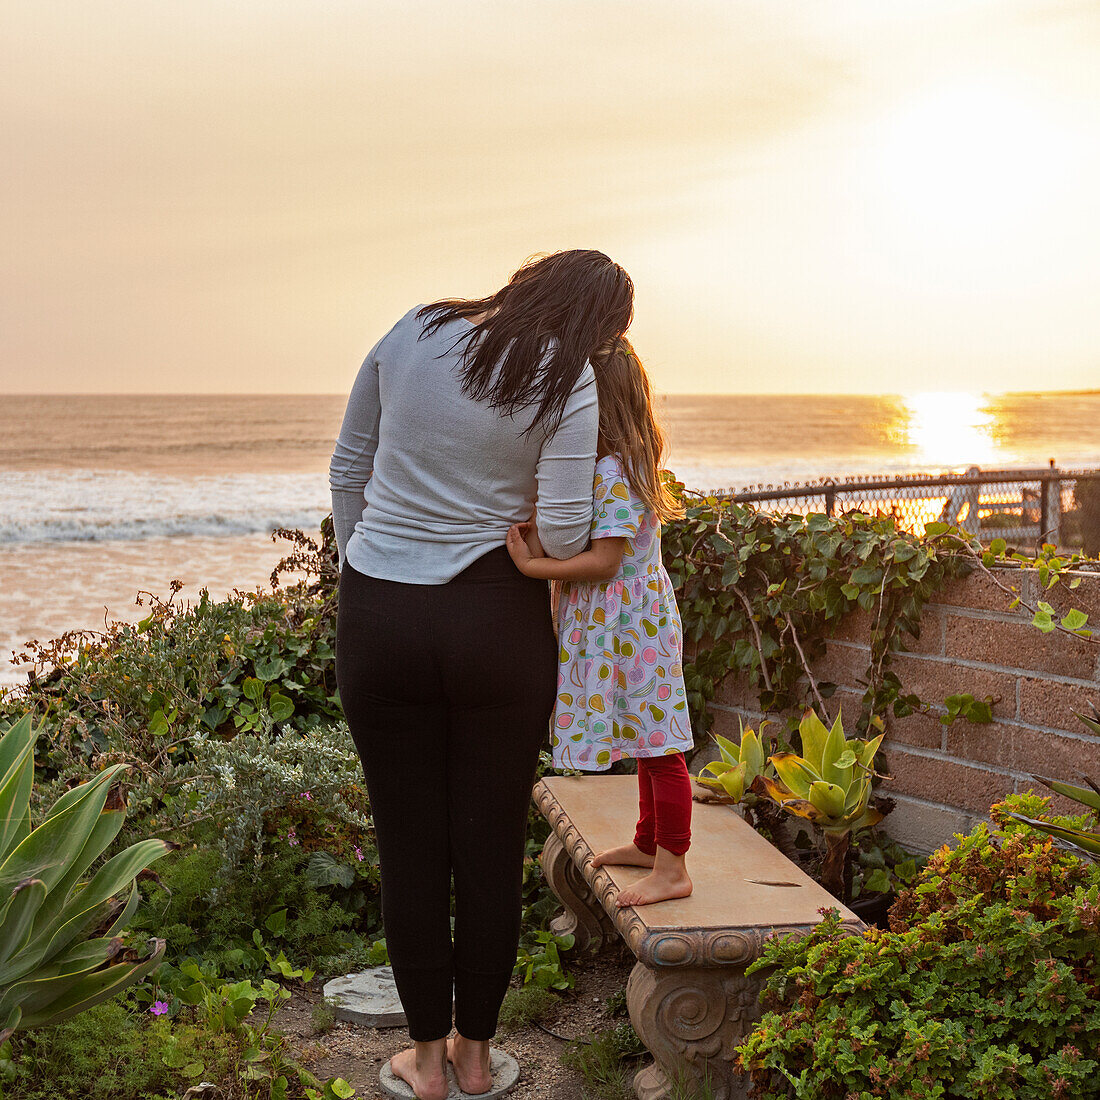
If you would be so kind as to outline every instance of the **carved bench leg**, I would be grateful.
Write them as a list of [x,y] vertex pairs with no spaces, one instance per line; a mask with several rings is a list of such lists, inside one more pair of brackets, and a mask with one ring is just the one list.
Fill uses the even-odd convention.
[[708,1084],[715,1100],[742,1100],[749,1096],[750,1078],[733,1070],[733,1051],[761,1013],[757,997],[763,984],[757,975],[748,978],[738,967],[650,969],[639,962],[633,969],[627,987],[627,1003],[633,1027],[655,1058],[655,1064],[639,1071],[633,1082],[637,1100],[669,1100],[672,1080],[688,1084]]
[[618,933],[599,901],[592,893],[569,853],[558,836],[552,833],[547,840],[540,855],[540,862],[549,886],[565,907],[565,912],[551,921],[551,928],[558,935],[573,934],[575,938],[574,950],[586,953],[598,951],[619,940]]

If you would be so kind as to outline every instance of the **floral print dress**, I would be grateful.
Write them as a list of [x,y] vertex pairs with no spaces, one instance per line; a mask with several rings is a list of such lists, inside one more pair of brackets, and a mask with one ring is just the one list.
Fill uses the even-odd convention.
[[682,627],[672,585],[661,559],[661,523],[631,490],[618,456],[603,456],[595,466],[593,538],[626,537],[621,567],[615,578],[605,582],[565,582],[557,611],[559,651],[558,693],[551,734],[553,761],[556,768],[602,771],[622,757],[651,757],[689,750],[693,744],[682,670]]

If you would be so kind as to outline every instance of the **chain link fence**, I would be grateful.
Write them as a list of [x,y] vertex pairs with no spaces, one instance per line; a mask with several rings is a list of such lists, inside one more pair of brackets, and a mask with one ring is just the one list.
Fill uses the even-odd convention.
[[862,477],[750,487],[742,491],[712,490],[713,494],[737,503],[754,505],[766,510],[805,515],[814,512],[837,516],[852,512],[894,518],[900,528],[922,535],[927,522],[949,522],[986,542],[1000,537],[1013,546],[1038,548],[1043,542],[1081,551],[1091,556],[1100,555],[1100,469],[1065,471],[1053,467],[1040,469],[983,471],[974,466],[964,474],[930,476]]

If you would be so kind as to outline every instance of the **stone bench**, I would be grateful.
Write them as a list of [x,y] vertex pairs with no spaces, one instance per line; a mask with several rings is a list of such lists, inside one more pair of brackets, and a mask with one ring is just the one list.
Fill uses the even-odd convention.
[[671,1081],[708,1083],[715,1100],[749,1097],[749,1079],[734,1069],[731,1054],[758,1017],[763,974],[746,977],[744,969],[760,955],[766,939],[777,934],[805,935],[821,920],[820,907],[837,907],[844,925],[859,933],[864,923],[748,825],[731,806],[696,803],[693,808],[693,838],[687,864],[695,887],[692,897],[635,908],[618,908],[615,903],[619,891],[647,873],[639,867],[592,867],[594,852],[630,841],[637,815],[637,779],[633,776],[546,777],[535,786],[534,798],[553,830],[540,855],[543,871],[566,912],[554,921],[555,932],[575,935],[575,950],[596,951],[622,937],[638,960],[627,984],[627,1003],[632,1024],[655,1060],[634,1077],[634,1091],[639,1100],[663,1100],[671,1095]]

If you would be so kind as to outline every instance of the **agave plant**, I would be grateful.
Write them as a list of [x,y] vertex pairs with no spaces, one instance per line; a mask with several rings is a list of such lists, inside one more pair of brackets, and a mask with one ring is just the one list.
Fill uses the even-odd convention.
[[758,790],[773,799],[784,811],[806,819],[826,837],[826,853],[822,873],[822,885],[840,899],[845,895],[847,862],[852,834],[877,823],[884,815],[870,804],[874,757],[883,738],[882,734],[869,741],[845,738],[839,713],[831,728],[827,728],[813,710],[807,710],[799,725],[803,755],[787,752],[774,753],[769,759],[776,769],[776,779],[761,774],[754,783]]
[[[1100,864],[1100,830],[1068,827],[1010,811],[1006,815],[1049,835],[1059,847],[1073,852],[1085,859]],[[1079,803],[1100,816],[1100,786],[1089,776],[1080,773],[1088,786],[1084,787],[1033,774],[1031,778],[1059,794]],[[1074,711],[1079,719],[1095,734],[1100,735],[1100,713],[1093,707],[1093,719]]]
[[110,997],[159,966],[166,946],[162,939],[149,940],[143,954],[130,947],[120,935],[139,902],[135,877],[174,845],[158,839],[141,840],[104,862],[88,879],[83,876],[117,836],[125,817],[125,805],[112,787],[125,765],[111,767],[63,794],[33,830],[30,818],[34,747],[38,735],[27,714],[0,737],[0,1043],[16,1030],[60,1021]]
[[[706,764],[695,779],[700,785],[725,794],[734,803],[744,802],[748,807],[756,803],[758,795],[751,790],[753,781],[765,771],[765,755],[759,735],[752,728],[746,729],[739,716],[739,736],[737,744],[720,735],[712,735],[720,753],[720,759]],[[768,722],[761,723],[761,733]]]

